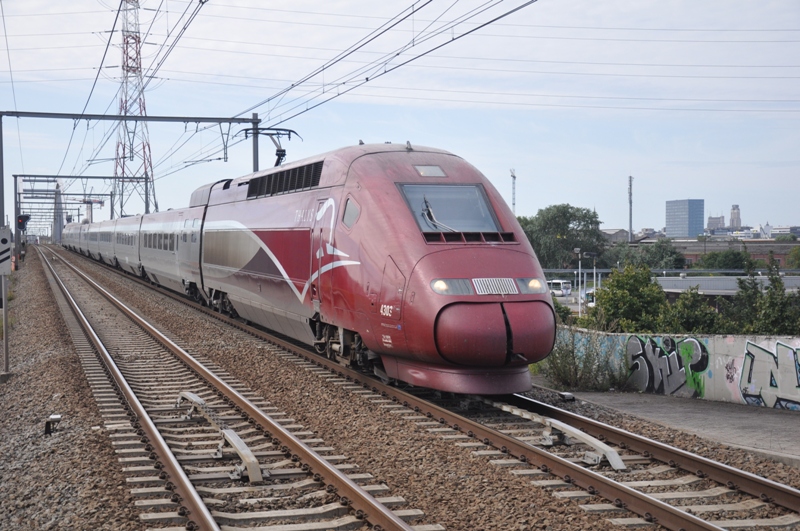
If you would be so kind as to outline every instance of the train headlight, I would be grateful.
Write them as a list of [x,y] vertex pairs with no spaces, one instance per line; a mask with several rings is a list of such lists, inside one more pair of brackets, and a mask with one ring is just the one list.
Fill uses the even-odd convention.
[[469,279],[435,279],[430,284],[433,291],[438,294],[447,295],[470,295],[474,294],[471,283]]
[[535,294],[546,293],[548,290],[546,283],[542,279],[536,278],[518,278],[516,281],[520,291],[520,293],[527,294]]

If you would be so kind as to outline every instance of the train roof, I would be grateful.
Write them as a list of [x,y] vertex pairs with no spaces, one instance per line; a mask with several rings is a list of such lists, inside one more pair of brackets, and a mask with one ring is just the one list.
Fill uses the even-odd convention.
[[190,207],[206,204],[212,189],[219,183],[224,183],[225,188],[233,188],[254,178],[260,177],[305,166],[309,166],[327,160],[335,160],[338,165],[347,168],[357,159],[365,155],[380,153],[395,153],[411,151],[442,154],[455,156],[446,150],[424,146],[415,146],[409,143],[401,144],[383,143],[385,144],[363,144],[341,148],[249,174],[233,179],[228,179],[206,184],[196,189],[191,198]]

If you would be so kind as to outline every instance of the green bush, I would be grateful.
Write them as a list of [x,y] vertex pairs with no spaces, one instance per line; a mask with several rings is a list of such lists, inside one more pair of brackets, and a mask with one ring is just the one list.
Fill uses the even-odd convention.
[[611,388],[620,389],[624,388],[628,378],[628,370],[626,357],[617,355],[618,345],[606,334],[585,330],[572,326],[559,326],[556,343],[552,353],[542,362],[538,364],[542,374],[559,389],[582,391],[606,391]]
[[552,297],[555,312],[558,324],[571,324],[572,313],[569,307],[561,304],[557,301],[555,297]]

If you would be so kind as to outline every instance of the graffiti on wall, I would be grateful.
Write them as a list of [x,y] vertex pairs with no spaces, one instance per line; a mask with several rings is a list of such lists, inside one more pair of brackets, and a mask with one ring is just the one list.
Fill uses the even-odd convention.
[[739,382],[739,386],[743,401],[750,405],[783,409],[800,410],[800,401],[788,398],[788,396],[797,397],[800,386],[800,362],[797,349],[780,342],[776,342],[774,352],[747,340]]
[[660,344],[652,336],[645,339],[637,336],[629,336],[626,349],[630,372],[628,384],[644,392],[691,397],[704,397],[704,381],[702,375],[708,368],[709,356],[706,346],[695,338],[681,339],[677,341],[669,337],[661,338]]

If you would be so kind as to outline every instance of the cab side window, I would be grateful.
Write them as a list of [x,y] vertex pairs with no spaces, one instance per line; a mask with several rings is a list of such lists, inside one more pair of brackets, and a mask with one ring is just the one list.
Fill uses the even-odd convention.
[[348,198],[345,207],[342,220],[343,224],[349,229],[354,225],[358,218],[360,213],[360,209],[356,202],[352,198]]

